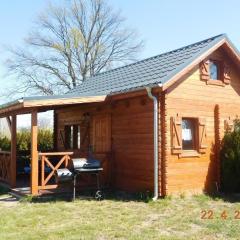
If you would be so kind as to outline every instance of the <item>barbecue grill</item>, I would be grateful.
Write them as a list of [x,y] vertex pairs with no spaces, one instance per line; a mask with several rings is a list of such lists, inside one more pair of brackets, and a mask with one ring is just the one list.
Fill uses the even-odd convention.
[[63,183],[72,181],[73,183],[73,200],[75,200],[76,194],[76,184],[77,176],[83,174],[89,174],[94,175],[96,176],[97,186],[97,190],[95,194],[95,199],[99,200],[103,199],[103,195],[101,190],[100,189],[99,173],[103,170],[103,169],[99,160],[82,158],[73,158],[71,162],[70,168],[65,168],[56,170],[55,176],[57,184],[58,183]]

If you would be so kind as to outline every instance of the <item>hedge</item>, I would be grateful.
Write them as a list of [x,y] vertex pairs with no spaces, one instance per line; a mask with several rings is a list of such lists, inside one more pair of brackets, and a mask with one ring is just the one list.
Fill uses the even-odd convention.
[[228,131],[226,132],[222,142],[222,145],[220,153],[221,167],[221,182],[222,190],[225,192],[240,192],[240,120],[235,120],[234,122],[234,126],[233,131]]
[[[38,150],[44,152],[44,151],[48,151],[53,149],[53,134],[52,130],[48,129],[39,129],[38,134]],[[17,133],[17,151],[20,152],[30,152],[31,142],[31,135],[30,131],[26,130],[22,130]],[[10,151],[11,147],[11,143],[10,139],[4,136],[0,136],[0,148],[4,151]]]

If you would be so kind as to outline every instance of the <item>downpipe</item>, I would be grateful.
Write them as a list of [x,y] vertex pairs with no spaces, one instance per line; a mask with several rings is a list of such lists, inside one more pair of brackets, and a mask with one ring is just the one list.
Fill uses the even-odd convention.
[[152,200],[155,201],[158,199],[158,187],[159,183],[158,178],[158,101],[157,97],[153,96],[152,93],[152,88],[150,87],[146,87],[146,90],[149,98],[153,100],[154,108],[154,198],[153,196]]

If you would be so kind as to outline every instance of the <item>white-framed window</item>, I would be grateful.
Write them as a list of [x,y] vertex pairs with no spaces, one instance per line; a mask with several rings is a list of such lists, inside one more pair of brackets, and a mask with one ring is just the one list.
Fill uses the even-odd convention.
[[196,140],[197,138],[197,119],[191,118],[183,118],[182,121],[182,149],[185,150],[196,150],[197,148]]
[[68,149],[80,149],[81,145],[81,130],[80,125],[66,125],[64,130],[65,132],[65,148]]

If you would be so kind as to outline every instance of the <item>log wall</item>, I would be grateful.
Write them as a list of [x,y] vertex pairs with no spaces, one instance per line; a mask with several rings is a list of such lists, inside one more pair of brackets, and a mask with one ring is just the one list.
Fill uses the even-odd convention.
[[[153,102],[147,98],[145,91],[143,96],[133,97],[126,99],[112,99],[111,102],[104,103],[80,105],[73,107],[66,107],[56,111],[56,121],[55,125],[57,128],[57,150],[61,151],[65,150],[60,137],[60,132],[64,130],[64,126],[68,124],[72,124],[80,122],[84,113],[88,112],[90,115],[90,124],[89,145],[94,146],[94,123],[98,116],[103,116],[107,114],[111,120],[109,124],[111,135],[111,142],[109,151],[105,152],[98,152],[94,151],[93,155],[97,158],[101,159],[104,163],[105,173],[104,171],[105,184],[109,184],[115,188],[128,191],[138,191],[153,190]],[[88,155],[87,145],[84,149],[74,151],[75,156],[84,156]]]
[[[167,92],[166,106],[168,115],[167,116],[167,120],[168,124],[167,129],[167,151],[168,155],[167,168],[167,194],[189,191],[191,192],[212,191],[216,186],[216,182],[219,182],[219,159],[218,155],[219,145],[219,140],[224,136],[224,121],[229,118],[233,119],[240,114],[240,76],[239,71],[235,65],[229,60],[227,55],[223,51],[219,50],[208,58],[219,59],[225,61],[230,66],[231,78],[231,84],[222,86],[214,85],[208,85],[204,82],[200,80],[200,72],[198,67],[192,70],[188,75],[181,79],[181,83],[170,88]],[[171,117],[175,117],[177,113],[184,117],[205,118],[206,120],[207,146],[208,144],[207,152],[197,157],[181,157],[171,152],[171,142],[170,119]]]

